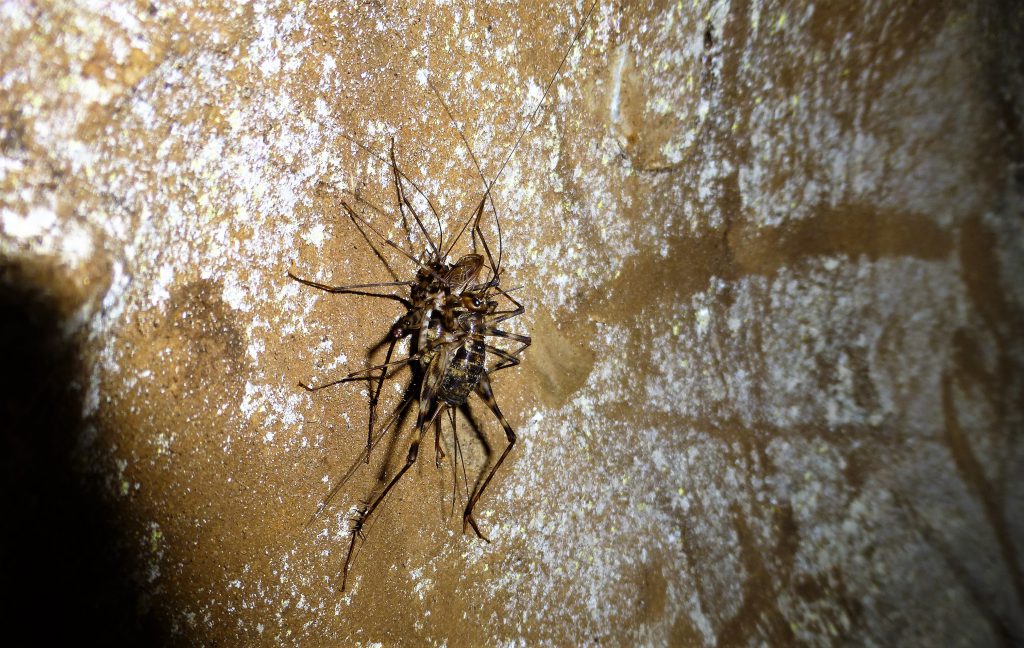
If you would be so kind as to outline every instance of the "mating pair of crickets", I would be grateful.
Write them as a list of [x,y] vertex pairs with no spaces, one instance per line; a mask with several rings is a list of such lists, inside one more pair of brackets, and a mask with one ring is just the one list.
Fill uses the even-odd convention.
[[[442,413],[447,412],[454,432],[457,410],[465,406],[471,393],[476,393],[503,426],[508,443],[485,477],[469,496],[463,514],[463,532],[470,527],[480,539],[487,541],[473,516],[474,508],[516,442],[516,435],[495,400],[489,376],[500,370],[517,365],[522,352],[531,344],[531,337],[498,329],[501,323],[524,314],[525,307],[500,286],[502,253],[500,220],[490,192],[541,109],[553,85],[597,6],[594,0],[539,101],[490,183],[487,179],[460,128],[459,133],[484,184],[484,193],[475,209],[446,248],[440,226],[436,245],[406,192],[409,186],[423,198],[440,225],[440,216],[424,192],[398,166],[392,141],[389,161],[353,139],[349,139],[381,162],[390,163],[399,213],[405,223],[407,210],[429,245],[420,259],[388,238],[343,200],[342,207],[357,229],[367,229],[418,267],[414,280],[340,286],[332,286],[287,274],[297,282],[328,292],[380,297],[399,301],[407,311],[371,353],[386,345],[384,363],[350,373],[341,379],[313,387],[299,383],[310,392],[346,382],[367,381],[370,387],[370,410],[366,448],[360,458],[322,501],[312,519],[319,515],[364,460],[368,463],[371,449],[390,430],[398,428],[413,400],[419,402],[415,431],[405,463],[373,500],[359,508],[352,522],[350,542],[342,574],[341,592],[345,590],[357,538],[362,537],[363,526],[417,459],[421,443],[431,423],[435,428],[435,454],[438,467],[444,455],[441,445]],[[377,405],[385,379],[408,366],[414,375],[402,402],[379,429],[375,430]],[[495,261],[480,224],[488,202],[493,213],[499,246]],[[468,228],[474,251],[451,263],[449,257]],[[397,344],[409,337],[408,357],[391,360]],[[410,297],[370,291],[371,289],[404,287],[410,290]],[[500,338],[518,345],[509,352],[490,343],[487,338]],[[506,299],[509,307],[500,309],[498,297]],[[478,239],[485,255],[476,253]],[[450,119],[452,112],[440,99]],[[497,360],[488,365],[488,354]],[[488,277],[479,277],[486,267]]]

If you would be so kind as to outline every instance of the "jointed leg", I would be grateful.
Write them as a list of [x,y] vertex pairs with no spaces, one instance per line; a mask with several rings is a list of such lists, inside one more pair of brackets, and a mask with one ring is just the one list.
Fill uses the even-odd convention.
[[362,509],[358,514],[353,526],[351,539],[343,570],[343,577],[341,589],[344,593],[346,585],[356,538],[362,536],[362,530],[366,522],[383,501],[398,482],[415,462],[418,455],[418,450],[426,428],[440,409],[438,407],[432,414],[429,421],[422,421],[422,413],[417,436],[412,443],[408,453],[406,462],[403,466],[382,491],[369,506]]
[[[440,217],[436,208],[433,204],[429,197],[417,184],[412,178],[402,172],[396,165],[395,168],[403,180],[411,186],[423,198],[434,215],[440,231]],[[347,134],[343,132],[340,135],[375,159],[382,163],[387,164],[388,160],[383,156],[361,142]],[[380,209],[375,207],[371,204],[375,211],[382,213]],[[366,201],[360,198],[364,203]]]
[[[506,368],[512,367],[520,364],[520,360],[514,355],[491,345],[485,345],[486,351],[503,359],[487,372],[489,375]],[[522,350],[520,348],[517,352]]]
[[[418,360],[426,354],[448,343],[442,339],[433,344],[405,358],[369,367],[351,372],[342,378],[322,385],[310,386],[301,382],[297,384],[306,390],[312,392],[340,384],[360,380],[370,380],[378,379],[382,377],[371,375],[364,375],[380,369],[386,374],[390,368],[399,368],[411,362]],[[463,338],[456,338],[457,343]]]
[[518,358],[532,343],[532,338],[529,336],[506,332],[492,327],[486,327],[481,334],[485,337],[498,337],[508,339],[513,341],[519,343],[519,347],[511,351],[505,351],[491,345],[487,344],[487,350],[502,358],[504,362],[500,362],[490,373],[512,366],[518,365],[520,362]]
[[498,269],[480,225],[480,221],[482,216],[484,205],[484,200],[482,199],[480,205],[477,210],[475,216],[475,221],[471,233],[473,237],[474,251],[476,239],[479,236],[481,244],[483,245],[492,273],[492,277],[497,278]]
[[479,333],[485,337],[489,336],[505,338],[521,344],[522,346],[512,353],[517,354],[532,344],[532,339],[530,336],[508,332],[488,326]]
[[508,444],[496,462],[479,488],[474,493],[467,504],[464,514],[463,533],[467,525],[471,526],[479,538],[489,541],[481,532],[476,522],[472,516],[473,509],[492,479],[515,444],[516,436],[511,427],[501,412],[494,398],[488,377],[483,375],[477,387],[476,392],[494,414],[504,429]]
[[[392,138],[391,143],[390,156],[396,193],[400,212],[403,222],[405,222],[405,213],[404,208],[407,207],[412,214],[420,230],[428,241],[435,258],[439,256],[438,250],[424,226],[420,217],[405,194],[402,187],[401,178],[404,174],[401,174],[396,161],[394,139]],[[414,246],[410,238],[409,242],[410,246]],[[408,229],[405,233],[409,236]]]
[[[329,493],[321,500],[316,510],[306,523],[307,528],[316,519],[338,494],[349,480],[364,463],[364,456],[370,449],[364,449],[360,456],[356,458],[344,475],[333,485]],[[414,399],[412,390],[410,385],[403,398],[401,405],[394,410],[377,433],[373,441],[373,447],[385,436],[390,429],[400,429],[406,415]]]
[[[351,372],[343,378],[320,385],[312,386],[300,382],[299,386],[310,392],[313,392],[347,382],[367,380],[382,379],[387,374],[387,370],[391,368],[399,368],[418,358],[419,353],[410,357],[382,364]],[[370,375],[364,375],[377,370],[382,370],[382,376]]]
[[442,460],[446,457],[441,445],[442,418],[440,417],[435,417],[435,467],[440,468]]
[[397,294],[385,294],[362,291],[361,289],[367,288],[388,287],[403,286],[412,286],[411,282],[404,281],[372,283],[366,284],[358,284],[347,286],[335,286],[301,278],[289,271],[287,274],[292,279],[302,284],[322,290],[326,292],[338,294],[353,294],[363,296],[377,297],[395,300],[401,303],[407,308],[412,308],[411,302],[407,299]]
[[[452,508],[449,516],[454,516],[454,510],[458,494],[458,489],[457,485],[458,479],[458,467],[462,453],[458,436],[456,420],[457,413],[456,408],[452,407],[447,409],[452,427],[454,448],[452,465],[453,469],[453,485]],[[468,481],[466,477],[464,458],[461,460],[464,482],[466,485],[468,498]]]
[[516,308],[509,310],[494,312],[487,317],[487,323],[491,325],[517,317],[525,313],[525,307],[508,292],[502,290],[501,293],[514,304]]
[[395,155],[395,141],[392,136],[390,150],[390,158],[394,184],[397,198],[397,203],[402,221],[405,231],[406,239],[411,249],[416,249],[412,240],[405,214],[402,186],[401,187],[400,178]]
[[360,223],[375,234],[387,245],[397,251],[416,265],[422,270],[434,275],[437,275],[430,267],[425,265],[410,253],[403,248],[392,241],[371,224],[367,220],[357,213],[346,203],[342,201],[342,206],[348,215],[359,228]]
[[483,199],[478,205],[474,212],[463,224],[457,233],[454,239],[449,243],[448,247],[445,251],[445,256],[450,255],[455,246],[468,227],[476,220],[479,220],[479,216],[482,211],[484,204]]
[[[388,373],[387,369],[383,369],[381,373],[375,389],[371,393],[366,454],[365,463],[369,465],[369,456],[373,441],[373,430],[376,419],[376,408],[383,385]],[[388,346],[384,362],[385,367],[389,364],[395,347],[400,338],[393,336]]]
[[[484,195],[481,200],[475,214],[474,230],[479,234],[486,250],[492,272],[496,277],[500,270],[501,256],[501,231],[500,222],[491,192],[491,184],[487,180],[469,142],[447,103],[428,78],[427,83],[444,108],[451,122],[469,153],[471,159],[479,175],[484,188]],[[499,240],[499,256],[497,265],[495,264],[479,226],[480,220],[485,204],[489,200],[494,216]]]

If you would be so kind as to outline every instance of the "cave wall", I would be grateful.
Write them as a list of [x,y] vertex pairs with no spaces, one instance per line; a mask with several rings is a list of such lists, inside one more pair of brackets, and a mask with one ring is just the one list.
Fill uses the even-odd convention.
[[[794,645],[1014,645],[1024,641],[1022,430],[1024,301],[1022,9],[1013,3],[601,2],[590,17],[581,3],[214,3],[4,4],[0,19],[0,212],[9,490],[31,494],[7,512],[24,531],[22,552],[47,570],[21,569],[9,589],[35,601],[43,577],[75,579],[66,607],[98,611],[87,631],[114,640],[158,637],[172,644],[271,645],[431,644]],[[479,399],[458,419],[462,456],[446,430],[440,469],[429,446],[365,530],[345,592],[338,590],[354,513],[404,461],[413,423],[386,437],[326,507],[319,506],[365,447],[369,394],[358,382],[310,393],[297,383],[322,384],[382,358],[368,353],[403,311],[394,301],[320,292],[291,280],[288,272],[331,285],[409,280],[416,268],[372,230],[418,256],[443,234],[450,242],[491,182],[501,231],[502,281],[527,308],[507,328],[534,338],[520,366],[495,375],[493,389],[519,440],[482,500],[478,517],[490,544],[462,532],[459,503],[506,441]],[[392,145],[415,206],[426,217],[423,231],[399,218],[388,159]],[[380,419],[402,404],[401,374],[382,391]],[[490,245],[500,247],[493,211],[482,225]],[[343,202],[367,219],[362,229],[344,213]]]

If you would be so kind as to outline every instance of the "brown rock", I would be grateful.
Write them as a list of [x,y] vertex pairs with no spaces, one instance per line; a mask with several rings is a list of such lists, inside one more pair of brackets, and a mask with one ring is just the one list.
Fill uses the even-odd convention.
[[[45,639],[61,632],[54,619],[107,643],[155,641],[184,645],[478,645],[1017,644],[1024,638],[1022,443],[1024,292],[1021,9],[1012,3],[654,3],[646,8],[602,2],[495,186],[505,273],[528,312],[508,329],[535,335],[522,366],[496,375],[494,392],[520,439],[481,502],[478,518],[491,544],[461,534],[458,499],[505,446],[502,432],[480,401],[471,402],[476,432],[460,417],[466,481],[447,431],[447,458],[438,471],[429,448],[366,527],[344,595],[338,591],[353,510],[402,464],[412,431],[386,438],[318,516],[318,505],[364,449],[368,410],[367,389],[352,383],[309,394],[298,382],[321,384],[383,357],[368,354],[403,310],[393,301],[319,292],[288,279],[287,271],[334,285],[411,279],[412,264],[343,216],[343,199],[399,244],[422,252],[425,237],[400,223],[385,155],[393,139],[399,164],[436,207],[448,240],[479,201],[484,186],[458,125],[488,181],[495,178],[584,16],[579,7],[370,4],[114,4],[102,16],[89,7],[7,6],[0,22],[0,297],[10,570],[17,619]],[[381,419],[400,405],[402,381],[385,385]]]

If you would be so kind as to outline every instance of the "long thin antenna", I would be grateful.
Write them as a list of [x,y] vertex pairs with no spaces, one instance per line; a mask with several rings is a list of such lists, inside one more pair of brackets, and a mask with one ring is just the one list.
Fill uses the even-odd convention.
[[438,249],[434,244],[430,235],[424,226],[418,214],[413,207],[406,196],[402,188],[400,175],[402,175],[398,167],[395,154],[395,141],[392,136],[391,143],[390,156],[399,209],[404,221],[404,209],[403,204],[408,207],[420,229],[434,253],[434,257],[439,260]]
[[[540,101],[529,116],[512,146],[510,148],[494,177],[488,184],[485,180],[485,188],[484,200],[490,200],[497,220],[497,216],[491,196],[491,190],[512,158],[525,135],[529,131],[566,63],[570,55],[579,41],[597,7],[598,0],[593,0],[580,26],[576,32],[569,46],[566,50],[556,70],[549,80],[545,88]],[[499,247],[496,275],[500,270],[502,255],[503,250]],[[455,246],[455,239],[449,249]]]
[[[399,169],[398,172],[401,177],[412,186],[417,193],[425,200],[434,216],[439,229],[439,235],[443,240],[443,233],[439,214],[433,203],[428,196],[413,179]],[[340,131],[339,133],[343,138],[383,164],[390,164],[388,160],[370,147],[366,145],[347,133]]]
[[[459,136],[465,146],[483,184],[486,190],[488,183],[480,164],[467,138],[459,125],[446,101],[428,76],[427,84],[442,105],[450,121],[454,125]],[[496,226],[498,237],[498,249],[499,267],[503,247],[500,222],[494,202],[492,197],[490,203]],[[476,217],[478,230],[480,209],[476,209],[460,230],[459,234],[456,238],[456,242],[470,221]],[[492,279],[497,276],[497,268],[490,258]],[[481,239],[490,257],[490,253],[481,231]],[[450,253],[451,248],[446,251],[446,255]],[[485,194],[484,200],[489,196]]]
[[539,102],[508,153],[487,190],[489,195],[490,189],[500,176],[517,149],[525,134],[532,125],[559,75],[575,46],[578,42],[596,9],[598,0],[594,0],[568,48],[566,50],[555,72],[550,79]]

